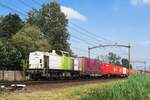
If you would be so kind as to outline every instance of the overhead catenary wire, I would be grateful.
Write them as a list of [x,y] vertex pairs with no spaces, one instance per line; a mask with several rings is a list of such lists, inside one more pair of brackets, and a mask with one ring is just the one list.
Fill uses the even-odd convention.
[[[71,24],[79,28],[79,29],[84,30],[85,32],[87,32],[88,35],[84,35],[89,37],[89,33],[91,35],[92,33],[84,29],[85,29],[71,22],[70,22]],[[30,8],[34,8],[23,1],[23,0],[20,0],[20,2],[22,2],[26,6]],[[97,39],[97,36],[96,37],[94,37],[95,34],[93,35],[92,36],[94,40],[98,41],[98,42],[102,42],[102,40]],[[32,0],[35,3],[39,5],[42,5],[40,3],[35,0]],[[108,42],[108,40],[105,39],[105,38],[100,37],[102,39]],[[75,29],[74,29],[75,30]],[[77,30],[76,30],[77,31]],[[79,31],[79,30],[78,30]],[[91,36],[90,36],[91,37]],[[99,36],[98,36],[99,37]],[[112,42],[112,41],[111,42]]]
[[40,6],[42,5],[36,0],[32,0],[34,3]]
[[[71,27],[68,27],[80,33],[86,33],[86,31],[84,30],[85,32],[82,31],[80,31],[76,29]],[[122,55],[128,54],[127,53],[123,53],[121,51],[123,51],[122,48],[119,48]],[[108,52],[107,49],[105,47],[104,50],[105,52]],[[104,43],[107,43],[107,42],[113,43],[113,41],[109,41],[107,40],[107,42]],[[97,43],[94,40],[95,46],[96,44],[100,44],[100,43]],[[88,38],[90,35],[88,34],[86,35]],[[103,41],[98,41],[101,42],[101,43],[104,44],[102,43]],[[117,44],[116,42],[114,42],[115,44]],[[80,27],[81,30],[81,27]],[[95,38],[92,38],[95,39]],[[115,48],[117,48],[115,47]],[[82,29],[83,30],[83,29]],[[106,39],[105,39],[106,40]],[[113,47],[114,48],[114,47]],[[112,49],[112,48],[111,49]]]
[[[87,30],[83,28],[78,25],[74,24],[75,23],[70,22],[71,24],[86,32],[87,32],[89,38],[89,33],[90,35],[94,33],[90,32]],[[94,35],[92,35],[94,40],[99,41],[97,42],[101,42],[103,41],[96,38],[98,37],[108,42],[108,39],[106,39],[102,37],[98,36],[95,34]],[[34,8],[33,7],[29,5],[22,0],[19,1],[21,2],[26,6],[30,8]],[[40,3],[35,0],[32,0],[33,2],[39,5],[42,5]],[[95,35],[96,37],[93,36]],[[76,31],[77,31],[77,30],[76,29]],[[79,31],[79,30],[78,29],[78,31]],[[87,36],[87,35],[86,34],[86,36]],[[110,41],[110,40],[109,39],[109,41]],[[112,41],[111,40],[111,42],[112,42]]]
[[[78,27],[78,31],[76,28],[76,32],[77,30],[79,34],[80,32],[80,34],[83,33],[84,30],[84,33],[88,33],[88,36],[87,34],[83,34],[85,35],[83,36],[90,37],[92,40],[93,38],[92,43],[86,40],[76,36],[71,35],[72,37],[73,38],[81,41],[89,45],[93,45],[96,44],[94,45],[99,44],[95,42],[102,42],[100,43],[105,42],[110,42],[110,41],[105,39],[101,37],[100,38],[104,40],[102,40],[96,39],[100,37],[94,34],[93,36],[93,33],[88,31],[81,27],[73,23],[74,25],[74,26]],[[12,11],[16,11],[15,12],[27,17],[27,14],[24,13],[18,10],[12,8],[8,6],[1,3],[0,2],[0,6],[1,6],[8,9]],[[30,6],[25,3],[22,2],[25,2],[21,0],[22,3],[27,6],[31,8]],[[83,31],[81,32],[79,30],[79,29]],[[36,0],[31,0],[34,1]],[[73,29],[75,30],[75,28]],[[111,42],[112,44],[112,41]]]
[[[78,38],[78,39],[83,41],[86,42],[86,43],[91,45],[91,43],[87,42],[87,41],[75,36],[71,36],[74,38],[74,37]],[[32,7],[28,5],[23,1],[21,0],[22,3],[28,7],[30,8]],[[82,33],[80,31],[72,27],[70,27],[79,33]],[[34,0],[31,0],[36,3],[38,3]],[[88,36],[84,34],[86,36],[89,38],[89,34]],[[94,41],[95,40],[91,41],[94,42]],[[101,40],[100,42],[102,42]],[[97,42],[97,44],[98,44],[98,43]]]
[[26,6],[27,7],[32,8],[34,8],[25,2],[23,1],[25,0],[18,0],[18,1]]
[[[27,14],[23,13],[18,10],[12,8],[8,6],[1,3],[0,2],[0,6],[1,6],[8,9],[12,11],[16,11],[15,12],[20,14],[26,17],[27,17]],[[74,36],[72,37],[79,39],[77,40],[85,41],[87,41],[76,36]],[[91,46],[91,43],[87,43],[90,44]],[[93,44],[92,43],[92,45],[93,45]]]
[[12,8],[2,3],[0,3],[0,7],[1,6],[10,10],[20,14],[24,16],[28,16],[26,14],[21,12],[18,10]]
[[[108,42],[112,43],[114,43],[112,42],[117,43],[111,40],[109,40],[103,37],[99,36],[96,34],[87,30],[82,27],[81,27],[78,25],[72,22],[69,23],[81,30],[86,32],[87,34],[92,36],[93,38],[94,39],[99,42],[102,42],[103,39],[103,43],[104,41],[107,42]],[[30,8],[34,8],[33,7],[29,5],[22,0],[20,0],[23,4]],[[38,5],[42,5],[36,0],[31,0]],[[98,38],[102,39],[102,40],[96,39]]]
[[[24,16],[26,17],[28,16],[24,13],[20,11],[10,7],[4,4],[0,3],[0,7],[1,6],[8,9],[12,11],[16,11],[15,12]],[[92,43],[86,42],[87,41],[76,36],[73,36],[73,38],[86,43],[86,44],[93,45]]]
[[[111,40],[105,39],[105,38],[101,37],[91,32],[88,31],[89,31],[83,28],[78,25],[77,25],[71,22],[71,24],[82,31],[84,31],[84,33],[88,33],[88,36],[92,34],[95,35],[96,37],[91,37],[97,41],[99,41],[99,42],[109,43],[112,44],[112,43],[117,44],[118,43]],[[102,40],[98,40],[98,39],[96,39],[97,36],[98,38],[101,38]],[[120,49],[120,51],[123,51],[122,48],[119,48]],[[104,48],[104,51],[107,51],[108,52],[106,49],[106,48]],[[125,53],[120,53],[124,55]],[[103,41],[102,40],[103,40]],[[100,43],[99,44],[100,44]],[[103,43],[102,43],[103,44]],[[96,44],[95,45],[96,45]],[[116,47],[115,47],[116,48]],[[112,48],[111,48],[112,49]]]
[[88,42],[85,40],[74,35],[70,35],[73,37],[71,38],[77,39],[89,45],[94,45],[92,43]]
[[[79,29],[82,31],[86,32],[88,34],[98,41],[100,42],[104,41],[102,42],[114,42],[111,40],[109,40],[97,35],[97,34],[94,33],[89,31],[82,27],[72,22],[70,22],[70,24]],[[100,39],[102,40],[99,40]]]
[[[76,31],[77,32],[79,33],[82,35],[85,33],[80,31],[76,29],[75,28],[69,27],[70,28]],[[96,44],[100,44],[100,43],[97,43],[94,40],[95,46]],[[105,52],[108,52],[105,47],[104,50]],[[123,51],[122,48],[119,48],[120,49],[120,51]],[[86,35],[87,37],[89,37],[89,35]],[[122,54],[125,54],[125,53],[122,53]],[[83,33],[83,34],[81,34],[81,33]],[[116,45],[116,42],[115,42]],[[102,41],[101,41],[102,42]],[[112,42],[111,43],[112,43]],[[103,44],[103,43],[102,44]],[[116,48],[116,47],[115,47]],[[111,48],[112,49],[112,48]],[[127,53],[126,54],[127,54]]]
[[[72,48],[85,53],[88,51],[77,47],[71,46]],[[96,56],[98,55],[94,53],[90,53],[92,54]]]
[[78,33],[83,36],[88,38],[88,40],[92,40],[93,43],[98,44],[102,43],[102,41],[96,41],[95,39],[91,38],[91,36],[87,34],[85,34],[85,33],[80,31],[77,29],[70,26],[69,25],[69,29],[70,29]]

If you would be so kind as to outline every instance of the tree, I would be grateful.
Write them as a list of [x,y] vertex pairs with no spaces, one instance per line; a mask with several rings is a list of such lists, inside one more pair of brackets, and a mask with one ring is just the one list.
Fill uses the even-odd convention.
[[130,69],[134,68],[133,67],[131,63],[130,65]]
[[1,41],[0,44],[0,66],[2,70],[2,68],[9,69],[20,69],[20,61],[22,56],[20,52],[21,51],[19,51],[14,47],[10,44],[3,44]]
[[34,26],[30,26],[25,28],[24,28],[15,34],[12,38],[12,42],[14,46],[20,50],[22,54],[24,59],[28,59],[28,56],[30,52],[37,51],[49,51],[51,48],[51,46],[50,46],[46,37],[44,37],[39,29],[40,28],[38,28]]
[[111,52],[109,52],[108,55],[108,60],[110,64],[117,65],[121,65],[120,62],[121,57],[116,55],[115,53]]
[[115,65],[120,66],[121,65],[120,61],[116,61]]
[[2,21],[4,17],[2,16],[0,16],[0,26],[2,22]]
[[128,59],[124,58],[120,61],[122,62],[122,66],[123,66],[127,68],[129,67],[129,63]]
[[14,14],[9,13],[9,14],[5,16],[0,18],[0,36],[2,37],[6,37],[7,39],[11,38],[11,36],[20,30],[23,26],[23,22],[19,16],[20,15]]
[[29,25],[34,25],[39,27],[42,32],[48,37],[50,45],[51,45],[51,49],[60,50],[71,52],[70,45],[68,42],[68,40],[70,36],[70,35],[67,29],[68,21],[66,18],[66,17],[62,11],[61,13],[60,5],[56,2],[50,2],[52,3],[44,4],[43,3],[42,8],[38,9],[34,9],[28,13],[29,17],[27,20],[27,23],[31,24]]

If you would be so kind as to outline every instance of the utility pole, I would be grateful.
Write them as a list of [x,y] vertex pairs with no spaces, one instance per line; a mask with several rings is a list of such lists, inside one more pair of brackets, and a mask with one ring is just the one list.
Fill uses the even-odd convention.
[[128,48],[128,55],[129,67],[128,66],[129,70],[131,69],[130,66],[131,55],[131,51],[130,48],[131,50],[131,45],[129,43]]
[[88,56],[90,59],[90,47],[88,45]]
[[130,62],[131,56],[130,58],[131,54],[131,45],[130,44],[128,45],[121,45],[117,44],[109,45],[103,45],[99,44],[101,45],[90,47],[88,47],[88,56],[90,59],[90,53],[92,49],[94,49],[104,47],[113,47],[111,46],[115,47],[113,46],[117,47],[121,47],[128,48],[128,53],[129,67],[130,70]]

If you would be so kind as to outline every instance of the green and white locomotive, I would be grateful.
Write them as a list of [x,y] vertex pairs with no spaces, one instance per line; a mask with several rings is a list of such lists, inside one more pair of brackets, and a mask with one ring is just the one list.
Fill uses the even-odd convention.
[[29,76],[33,79],[37,79],[36,80],[43,78],[53,79],[55,78],[59,79],[60,77],[60,79],[73,77],[78,77],[79,75],[79,71],[78,66],[75,65],[78,65],[78,62],[75,60],[76,59],[67,55],[63,52],[62,51],[62,55],[60,55],[56,54],[54,50],[53,51],[52,53],[46,52],[34,51],[36,52],[31,52],[29,56],[29,67],[27,72]]

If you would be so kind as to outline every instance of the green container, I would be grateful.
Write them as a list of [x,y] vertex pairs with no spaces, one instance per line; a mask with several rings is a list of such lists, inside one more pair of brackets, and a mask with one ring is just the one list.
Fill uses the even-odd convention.
[[70,57],[68,57],[64,55],[63,54],[62,59],[61,66],[62,64],[62,69],[67,70],[72,70],[73,68],[73,59]]

